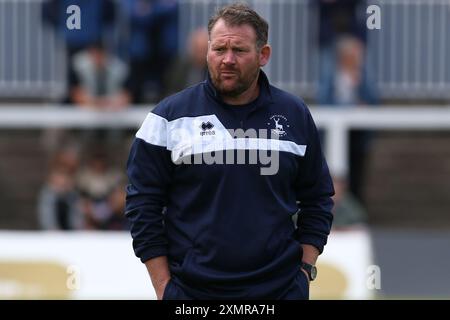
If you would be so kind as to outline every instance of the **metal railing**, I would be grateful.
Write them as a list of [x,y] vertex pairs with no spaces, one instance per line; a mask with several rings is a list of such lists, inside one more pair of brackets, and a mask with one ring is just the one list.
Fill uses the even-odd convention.
[[53,99],[61,97],[65,93],[66,64],[63,44],[52,29],[46,27],[42,21],[41,7],[43,0],[0,0],[0,97],[17,98],[43,97]]
[[374,78],[377,82],[381,93],[384,97],[395,98],[441,98],[446,99],[450,98],[450,69],[447,62],[450,52],[450,0],[379,0],[377,1],[369,1],[379,5],[381,9],[382,25],[381,30],[368,31],[368,63],[374,72]]
[[[368,30],[368,52],[367,62],[373,78],[383,98],[450,99],[450,68],[446,65],[450,54],[450,7],[450,0],[367,0],[368,4],[378,4],[381,9],[381,30]],[[0,0],[0,97],[34,97],[55,98],[62,97],[66,89],[66,65],[63,44],[53,30],[45,27],[41,15],[41,7],[43,0]],[[308,98],[314,98],[318,83],[317,13],[310,0],[250,0],[250,4],[267,19],[270,25],[270,41],[274,49],[271,61],[265,68],[274,84],[290,91]],[[218,5],[230,2],[232,0],[179,0],[180,34],[180,48],[184,49],[189,32],[200,26],[205,26],[210,15]]]
[[[348,174],[349,168],[348,150],[349,144],[349,131],[353,129],[382,130],[450,130],[450,108],[445,108],[434,106],[423,106],[419,108],[410,108],[391,106],[376,109],[370,108],[340,108],[318,107],[312,106],[311,111],[318,127],[325,129],[326,135],[325,152],[330,169],[334,175],[344,176]],[[96,128],[113,128],[122,129],[133,128],[137,129],[143,122],[147,114],[154,107],[132,107],[128,110],[112,112],[91,111],[75,108],[60,108],[53,106],[22,105],[15,107],[0,107],[0,129],[15,129],[20,130],[54,128],[77,128],[81,129]]]
[[[382,98],[397,98],[446,99],[450,98],[450,68],[446,67],[450,52],[450,0],[368,0],[367,5],[375,4],[380,7],[381,17],[381,30],[368,30],[367,63],[372,78],[377,85]],[[248,1],[270,24],[269,40],[274,49],[271,61],[266,68],[271,80],[278,86],[303,96],[311,98],[315,97],[318,81],[318,22],[317,7],[313,5],[314,0],[254,0]],[[180,40],[185,41],[189,33],[197,27],[206,25],[208,18],[217,6],[233,1],[230,0],[205,1],[201,0],[180,0]]]

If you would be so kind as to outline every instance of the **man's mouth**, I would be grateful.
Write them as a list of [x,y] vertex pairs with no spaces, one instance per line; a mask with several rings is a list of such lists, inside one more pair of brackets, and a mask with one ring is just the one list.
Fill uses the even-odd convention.
[[220,73],[220,77],[227,79],[235,78],[237,75],[237,73],[236,72],[226,71],[221,71]]
[[220,74],[225,75],[233,75],[237,74],[237,72],[229,70],[224,70],[220,71]]

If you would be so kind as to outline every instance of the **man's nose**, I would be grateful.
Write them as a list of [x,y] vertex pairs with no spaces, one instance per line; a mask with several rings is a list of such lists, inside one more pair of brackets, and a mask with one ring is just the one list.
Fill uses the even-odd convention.
[[235,56],[232,50],[228,50],[225,54],[222,62],[225,64],[234,64],[235,62]]

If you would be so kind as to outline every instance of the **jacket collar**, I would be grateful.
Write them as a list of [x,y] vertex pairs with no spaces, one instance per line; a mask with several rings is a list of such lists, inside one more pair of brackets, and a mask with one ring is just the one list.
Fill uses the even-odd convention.
[[[272,102],[272,95],[269,81],[264,71],[260,69],[258,80],[258,84],[260,88],[257,107],[260,107]],[[206,86],[205,85],[207,94],[217,102],[222,105],[224,105],[224,103],[212,82],[209,72],[207,72],[207,79],[205,80]]]

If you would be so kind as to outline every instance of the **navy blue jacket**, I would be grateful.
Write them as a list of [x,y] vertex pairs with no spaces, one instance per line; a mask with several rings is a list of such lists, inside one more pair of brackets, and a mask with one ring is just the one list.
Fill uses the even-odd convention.
[[[260,95],[245,119],[238,119],[229,106],[221,101],[209,79],[163,100],[148,115],[138,132],[132,146],[127,166],[129,181],[127,188],[126,214],[130,222],[135,254],[144,262],[158,256],[167,256],[173,281],[194,298],[223,298],[234,299],[257,298],[277,298],[290,285],[300,269],[302,254],[301,244],[312,244],[322,252],[331,228],[333,203],[331,197],[334,193],[331,177],[321,150],[318,134],[310,113],[302,100],[269,84],[266,76],[261,70],[259,79]],[[246,149],[246,157],[252,148],[270,148],[263,143],[266,137],[254,139],[240,138],[248,142],[238,145],[227,129],[266,129],[277,133],[279,143],[273,145],[279,156],[279,171],[274,175],[261,175],[262,163],[230,164],[196,164],[180,163],[180,159],[194,158],[199,144],[217,152],[221,149]],[[292,216],[298,212],[297,227],[292,221]],[[225,140],[227,147],[220,147],[221,143]]]

